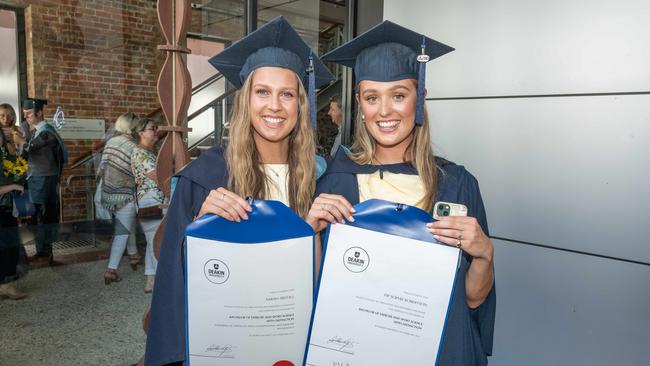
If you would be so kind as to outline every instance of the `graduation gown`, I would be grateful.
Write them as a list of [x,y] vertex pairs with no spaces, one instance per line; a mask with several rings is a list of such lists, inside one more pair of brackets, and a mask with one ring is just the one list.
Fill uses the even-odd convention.
[[[443,366],[470,366],[487,364],[487,356],[491,354],[492,350],[496,303],[496,297],[494,285],[485,301],[477,309],[470,309],[466,303],[465,279],[472,257],[463,251],[457,280],[454,290],[453,297],[444,332],[438,365]],[[416,175],[418,171],[409,164],[403,163],[378,166],[370,165],[360,165],[350,160],[343,149],[339,149],[335,157],[317,183],[316,194],[327,193],[343,195],[352,205],[359,203],[359,191],[356,174],[370,174],[380,170],[398,174],[407,174]],[[438,174],[438,188],[435,201],[444,201],[465,204],[468,209],[468,215],[477,219],[485,234],[489,235],[486,216],[477,181],[464,167],[440,158],[435,159],[440,170]]]
[[[228,176],[223,147],[214,147],[204,152],[176,175],[177,180],[169,209],[163,222],[164,230],[151,305],[145,356],[145,365],[164,365],[172,363],[182,363],[185,359],[185,333],[186,329],[185,312],[185,275],[183,265],[183,256],[185,241],[185,228],[199,212],[202,204],[211,190],[227,186]],[[321,158],[316,160],[317,178],[325,169],[325,161]]]
[[183,251],[185,243],[185,228],[199,212],[202,204],[211,190],[227,186],[228,174],[223,149],[218,146],[205,151],[195,160],[177,174],[178,180],[176,184],[170,206],[164,221],[164,230],[150,312],[145,358],[145,365],[163,365],[185,360],[185,333],[186,329],[185,312],[185,275],[183,265]]

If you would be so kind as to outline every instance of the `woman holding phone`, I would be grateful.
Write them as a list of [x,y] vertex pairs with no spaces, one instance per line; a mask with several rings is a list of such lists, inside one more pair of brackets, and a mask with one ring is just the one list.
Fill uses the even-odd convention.
[[232,221],[247,220],[251,207],[244,198],[248,196],[282,201],[304,219],[308,214],[313,196],[316,176],[315,146],[308,94],[313,95],[315,88],[332,80],[330,73],[285,19],[278,17],[210,59],[211,64],[221,72],[227,80],[238,88],[230,121],[229,143],[227,147],[215,147],[201,154],[199,158],[178,173],[178,180],[165,221],[163,239],[154,288],[145,359],[145,365],[157,365],[181,362],[185,359],[185,294],[182,255],[185,227],[193,220],[209,212]]
[[441,201],[464,204],[468,209],[468,216],[444,217],[426,226],[433,236],[442,243],[460,248],[463,252],[458,276],[440,350],[439,365],[485,365],[491,352],[495,312],[495,298],[493,264],[493,247],[488,235],[487,221],[477,181],[464,167],[434,156],[431,145],[428,116],[424,107],[424,77],[426,62],[450,52],[452,48],[385,20],[365,33],[325,55],[323,59],[354,68],[357,83],[356,96],[358,107],[354,141],[349,153],[340,148],[317,185],[317,197],[312,206],[307,220],[316,231],[321,231],[329,224],[354,219],[352,205],[373,198],[377,198],[412,205],[431,213],[434,202]]

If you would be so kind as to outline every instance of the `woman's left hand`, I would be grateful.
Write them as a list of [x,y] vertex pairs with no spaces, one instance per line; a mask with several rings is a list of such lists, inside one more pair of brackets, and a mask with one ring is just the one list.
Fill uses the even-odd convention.
[[22,145],[26,143],[26,141],[22,134],[18,131],[14,130],[13,132],[12,130],[12,136],[13,142],[17,145]]
[[491,240],[486,236],[475,217],[455,216],[447,216],[441,217],[438,221],[426,224],[428,229],[438,241],[448,245],[460,248],[475,258],[480,258],[491,261],[493,256],[493,246]]

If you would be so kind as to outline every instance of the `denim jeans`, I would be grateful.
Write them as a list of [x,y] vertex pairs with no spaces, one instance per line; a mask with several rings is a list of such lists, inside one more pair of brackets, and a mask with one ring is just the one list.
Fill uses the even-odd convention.
[[120,262],[126,248],[129,255],[137,254],[137,248],[135,242],[129,241],[130,233],[134,230],[136,222],[136,210],[134,202],[131,202],[114,212],[116,222],[119,222],[126,230],[128,234],[124,234],[123,231],[116,228],[116,234],[118,231],[122,234],[114,235],[112,244],[108,266],[109,269],[118,269]]

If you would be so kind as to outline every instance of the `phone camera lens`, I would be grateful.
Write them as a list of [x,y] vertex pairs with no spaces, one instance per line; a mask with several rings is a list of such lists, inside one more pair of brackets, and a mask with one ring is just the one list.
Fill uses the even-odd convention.
[[443,214],[443,216],[449,216],[449,211],[444,211]]

